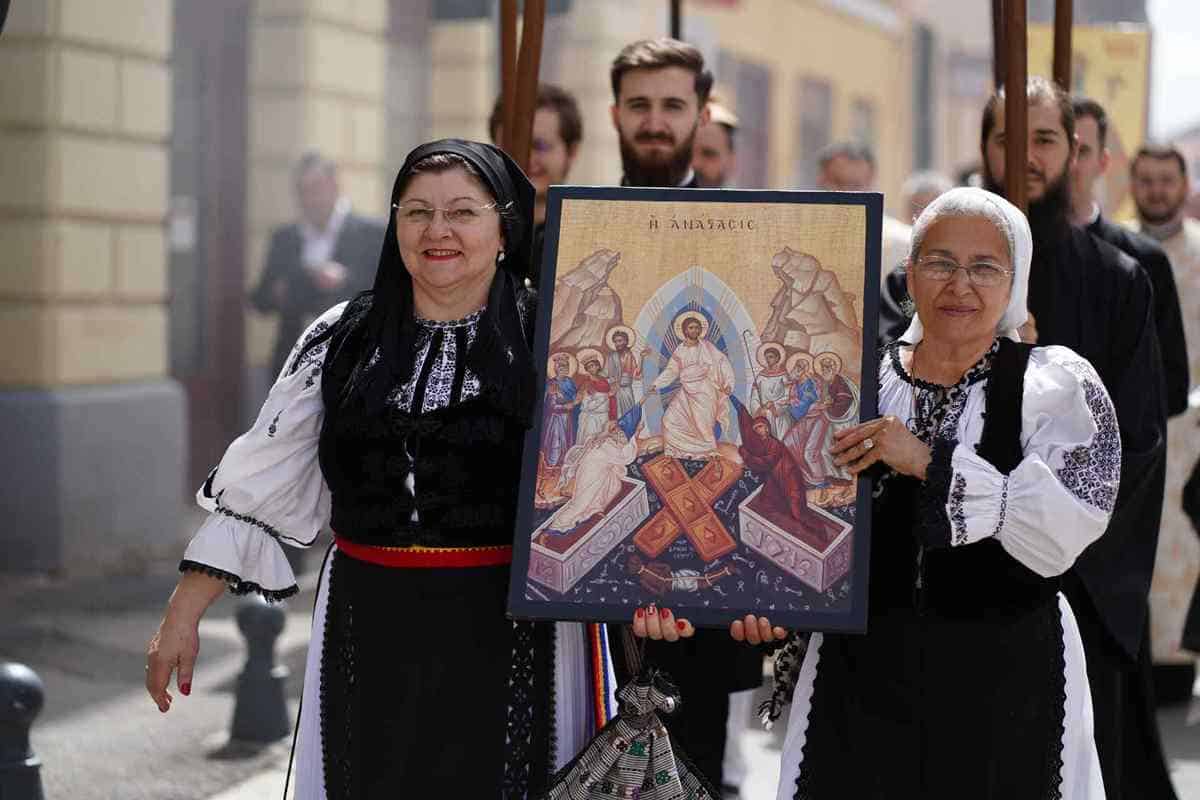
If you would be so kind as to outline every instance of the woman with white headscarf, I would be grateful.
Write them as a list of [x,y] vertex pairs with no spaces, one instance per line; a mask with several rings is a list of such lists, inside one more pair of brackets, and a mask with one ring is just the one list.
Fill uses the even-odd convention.
[[[1057,581],[1086,547],[1103,533],[1114,504],[1120,473],[1120,441],[1113,407],[1093,366],[1067,348],[1021,345],[1015,332],[1026,319],[1026,289],[1033,247],[1024,215],[1002,198],[979,189],[961,187],[937,198],[916,221],[907,273],[918,313],[904,336],[886,349],[880,364],[879,418],[840,432],[832,452],[855,475],[878,463],[873,516],[868,633],[864,636],[812,634],[801,660],[794,639],[781,654],[785,673],[790,647],[798,667],[776,694],[794,684],[793,706],[784,748],[779,799],[888,798],[1088,798],[1105,796],[1093,738],[1092,707],[1079,631]],[[733,635],[756,643],[778,636],[763,619],[737,623]]]

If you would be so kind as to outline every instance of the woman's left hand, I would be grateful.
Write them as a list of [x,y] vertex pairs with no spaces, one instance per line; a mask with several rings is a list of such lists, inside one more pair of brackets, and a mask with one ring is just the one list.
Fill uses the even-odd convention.
[[835,457],[835,464],[846,467],[855,476],[877,462],[883,462],[902,474],[924,479],[931,456],[931,449],[913,434],[907,428],[897,417],[889,415],[834,433],[835,442],[830,451]]
[[635,612],[632,626],[634,635],[640,638],[649,638],[653,640],[676,641],[681,638],[689,638],[694,635],[695,630],[690,621],[683,619],[676,619],[669,608],[658,608],[654,603],[645,608],[638,608]]

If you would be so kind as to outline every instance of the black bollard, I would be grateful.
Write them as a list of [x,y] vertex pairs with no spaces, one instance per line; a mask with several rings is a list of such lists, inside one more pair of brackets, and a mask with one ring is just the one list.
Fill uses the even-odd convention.
[[244,669],[238,679],[234,712],[230,735],[231,740],[262,743],[275,741],[289,735],[292,730],[285,698],[285,682],[289,672],[286,667],[275,663],[275,643],[284,628],[286,603],[268,602],[258,594],[248,596],[240,602],[236,614],[237,623],[247,642],[247,658]]
[[40,774],[41,761],[31,750],[29,734],[32,723],[44,705],[44,685],[35,672],[21,664],[0,661],[0,797],[4,800],[44,800]]

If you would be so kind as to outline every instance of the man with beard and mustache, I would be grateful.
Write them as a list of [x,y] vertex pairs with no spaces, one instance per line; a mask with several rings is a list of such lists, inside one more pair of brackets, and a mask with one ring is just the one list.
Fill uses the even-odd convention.
[[[1168,555],[1157,562],[1151,593],[1152,633],[1156,698],[1161,702],[1184,702],[1191,697],[1195,674],[1195,657],[1181,648],[1181,633],[1189,651],[1195,648],[1200,597],[1192,600],[1190,612],[1186,613],[1194,593],[1199,553],[1192,522],[1177,499],[1182,496],[1195,462],[1200,409],[1192,408],[1171,420],[1168,426],[1167,504],[1164,510],[1159,552]],[[1131,188],[1137,211],[1136,229],[1162,246],[1170,258],[1184,316],[1183,325],[1189,345],[1191,377],[1200,377],[1200,223],[1185,216],[1189,186],[1186,160],[1176,148],[1160,144],[1146,144],[1138,150],[1131,164]],[[1186,364],[1180,377],[1186,383],[1189,374]]]
[[[1104,536],[1088,548],[1063,578],[1062,588],[1076,616],[1084,644],[1095,719],[1095,735],[1108,800],[1175,797],[1162,754],[1150,691],[1147,602],[1163,499],[1165,410],[1163,369],[1157,340],[1151,283],[1137,262],[1106,242],[1069,223],[1069,173],[1076,156],[1075,116],[1069,96],[1044,78],[1032,77],[1027,84],[1028,112],[1027,191],[1034,250],[1027,302],[1035,327],[1021,334],[1040,345],[1065,345],[1092,362],[1110,395],[1117,413],[1117,430],[1098,430],[1095,435],[1121,437],[1120,485],[1114,513]],[[995,93],[984,108],[981,136],[985,187],[1003,194],[1005,163],[1004,93]]]
[[1154,306],[1158,339],[1161,349],[1166,382],[1166,400],[1168,416],[1176,416],[1186,410],[1189,385],[1188,355],[1178,294],[1171,263],[1165,251],[1152,239],[1134,232],[1105,218],[1095,196],[1095,184],[1107,171],[1110,155],[1107,145],[1108,119],[1104,108],[1094,100],[1076,97],[1073,101],[1079,153],[1071,173],[1071,220],[1137,260],[1147,274],[1154,289]]
[[714,78],[705,67],[702,53],[692,45],[669,38],[635,41],[621,50],[610,70],[614,101],[610,112],[618,135],[623,171],[622,185],[644,187],[675,187],[694,188],[698,185],[692,165],[694,141],[698,128],[711,120],[708,102]]
[[[696,130],[711,119],[708,105],[713,79],[698,48],[671,38],[635,41],[622,49],[613,62],[610,73],[614,100],[610,113],[619,138],[624,186],[694,188],[698,186],[692,164]],[[725,630],[702,630],[693,637],[675,642],[646,641],[645,662],[665,670],[677,684],[684,702],[666,721],[671,737],[714,784],[722,784],[727,720],[730,706],[729,693],[758,687],[762,680],[762,654],[757,650],[732,640]],[[621,652],[613,653],[620,683],[628,679]],[[608,636],[615,652],[621,647],[622,637],[615,629]]]

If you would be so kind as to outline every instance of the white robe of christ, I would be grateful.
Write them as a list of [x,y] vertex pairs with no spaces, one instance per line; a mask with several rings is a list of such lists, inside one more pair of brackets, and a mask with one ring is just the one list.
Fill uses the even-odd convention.
[[685,341],[676,348],[666,367],[653,382],[654,389],[660,390],[679,380],[680,389],[671,400],[661,421],[666,455],[677,458],[706,459],[717,455],[714,427],[718,422],[724,432],[730,430],[729,396],[733,392],[735,377],[728,357],[710,342],[701,340],[693,344]]

